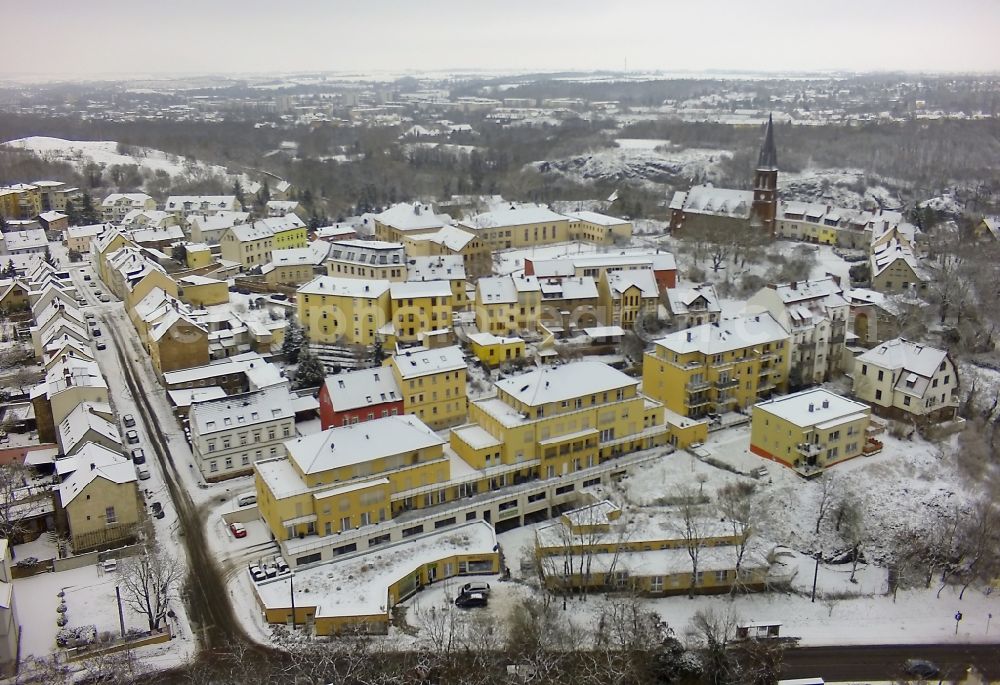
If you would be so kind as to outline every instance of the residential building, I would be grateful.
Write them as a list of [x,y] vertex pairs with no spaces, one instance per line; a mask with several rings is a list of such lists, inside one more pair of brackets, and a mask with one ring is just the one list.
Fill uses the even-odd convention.
[[664,291],[666,308],[671,322],[676,329],[683,329],[718,322],[721,317],[721,307],[714,285],[706,283],[698,285],[669,288]]
[[511,336],[519,331],[534,331],[541,315],[541,288],[537,279],[529,275],[487,277],[479,279],[476,286],[475,312],[476,324],[480,332]]
[[128,213],[134,210],[144,211],[149,210],[156,210],[156,201],[150,196],[144,193],[113,193],[104,198],[101,204],[102,218],[105,223],[120,224]]
[[16,672],[19,655],[20,624],[13,589],[12,560],[10,543],[9,539],[0,539],[0,672],[4,675],[12,675]]
[[38,219],[42,229],[48,233],[64,235],[66,230],[69,226],[68,215],[55,210],[51,210],[39,214]]
[[316,228],[313,232],[315,239],[330,242],[337,242],[347,240],[354,240],[358,238],[357,229],[352,225],[345,223],[336,223],[336,224]]
[[512,204],[506,207],[479,214],[457,223],[458,227],[478,237],[489,250],[498,250],[570,241],[570,219],[543,206],[530,204],[520,205]]
[[154,289],[159,288],[176,299],[178,292],[177,284],[160,264],[148,258],[143,251],[130,247],[124,247],[107,256],[107,277],[104,281],[110,291],[125,303],[125,309],[136,326],[134,311],[135,305]]
[[43,210],[42,193],[40,187],[30,184],[19,183],[10,186],[0,187],[0,211],[5,219],[14,220],[34,220]]
[[185,265],[189,270],[202,269],[209,266],[213,263],[214,259],[210,246],[204,243],[187,243],[185,246]]
[[521,338],[513,337],[499,337],[487,332],[468,334],[472,354],[488,367],[494,368],[506,363],[515,362],[525,357],[525,342]]
[[[160,210],[140,210],[136,209],[127,213],[121,222],[121,227],[133,230],[148,229],[166,229],[179,226],[181,221],[177,215]],[[181,233],[181,239],[187,238],[185,234]]]
[[603,318],[602,313],[599,309],[599,294],[597,284],[591,276],[568,278],[538,279],[541,296],[541,303],[539,313],[539,321],[551,332],[569,332],[570,330],[596,326]]
[[842,289],[831,275],[823,278],[765,286],[747,301],[746,310],[750,313],[765,311],[775,318],[789,334],[789,385],[794,388],[820,383],[829,379],[832,373],[840,368],[845,350],[846,331],[851,307],[844,298]]
[[758,401],[787,386],[789,335],[769,313],[763,313],[728,319],[676,332],[654,342],[654,349],[643,356],[643,390],[651,397],[663,403],[668,410],[687,418],[719,415],[728,412],[748,409]]
[[540,259],[526,258],[524,262],[524,275],[535,276],[540,279],[559,280],[570,278],[590,277],[597,281],[606,272],[637,270],[652,270],[659,290],[676,287],[677,277],[677,265],[673,254],[666,252],[619,254],[593,254],[571,255],[549,259]]
[[911,226],[904,221],[901,213],[882,209],[870,210],[859,210],[814,203],[783,202],[778,205],[776,221],[776,236],[784,238],[820,244],[835,245],[843,248],[868,250],[874,236],[880,236],[888,230],[902,226],[904,230],[912,230]]
[[288,214],[299,214],[303,212],[303,208],[297,200],[269,200],[266,204],[266,210],[269,217],[282,217]]
[[228,281],[197,275],[183,276],[177,280],[179,288],[178,295],[181,300],[195,307],[202,308],[230,302]]
[[286,384],[260,390],[192,404],[188,416],[191,438],[192,453],[205,480],[214,481],[253,472],[253,464],[264,459],[286,456],[284,442],[295,436],[295,416],[290,393]]
[[[242,208],[234,195],[222,195],[218,196],[168,196],[163,209],[167,212],[178,215],[185,219],[191,216],[198,215],[203,216],[216,214],[220,212],[241,212]],[[156,209],[154,204],[150,209]]]
[[337,278],[359,278],[384,280],[398,282],[406,279],[406,256],[402,244],[393,242],[352,240],[333,241],[325,261],[328,275]]
[[742,591],[762,590],[766,587],[769,565],[765,555],[742,533],[714,516],[695,519],[689,523],[697,531],[698,572],[693,574],[689,538],[679,512],[650,514],[645,509],[642,516],[624,516],[621,508],[607,499],[564,512],[552,522],[536,530],[534,552],[544,585],[553,592],[592,591],[628,592],[651,596],[725,593],[739,587]]
[[271,260],[262,267],[261,271],[266,282],[270,285],[278,285],[297,286],[310,281],[325,270],[322,266],[328,255],[331,247],[330,243],[319,240],[315,240],[303,248],[281,249],[275,249],[272,253]]
[[405,413],[404,396],[393,372],[385,367],[374,368],[341,373],[327,377],[319,393],[319,408],[321,424],[323,430],[336,426],[343,426]]
[[456,226],[446,225],[433,232],[425,233],[408,233],[402,239],[408,257],[424,257],[447,256],[460,257],[463,261],[466,272],[475,279],[492,273],[492,253],[488,244],[479,237]]
[[[145,508],[140,505],[136,471],[133,462],[120,454],[96,444],[91,444],[82,449],[74,458],[75,464],[63,466],[63,479],[58,488],[59,509],[56,516],[69,537],[74,552],[78,554],[94,550],[126,545],[135,541],[140,523],[140,513]],[[67,476],[66,468],[73,468]]]
[[390,368],[402,393],[405,413],[416,415],[418,419],[435,430],[452,426],[465,422],[467,415],[466,385],[467,365],[460,347],[452,346],[430,350],[421,348],[415,348],[401,352],[385,361],[384,365]]
[[899,419],[908,419],[923,422],[950,420],[957,415],[959,381],[956,367],[948,352],[901,338],[894,338],[859,355],[855,361],[853,380],[853,393],[855,397],[872,405],[876,413]]
[[214,245],[219,243],[222,235],[228,229],[234,226],[246,223],[250,216],[248,212],[236,211],[220,211],[213,214],[192,214],[187,217],[188,226],[191,242]]
[[541,478],[552,478],[597,465],[605,460],[627,453],[664,444],[667,440],[663,405],[639,393],[637,380],[598,362],[578,362],[561,366],[545,367],[498,381],[495,385],[496,397],[469,402],[469,421],[479,429],[465,427],[452,431],[451,446],[462,459],[478,469],[517,464],[531,465]]
[[790,467],[806,475],[814,475],[832,465],[861,455],[874,453],[881,447],[880,443],[868,437],[871,407],[866,404],[845,398],[822,388],[816,388],[771,399],[754,405],[751,426],[750,452]]
[[209,334],[205,326],[189,313],[181,309],[175,303],[174,307],[166,311],[149,326],[146,344],[154,370],[161,378],[164,373],[206,364],[209,360]]
[[[853,342],[865,348],[869,348],[899,335],[899,318],[900,308],[909,304],[870,289],[856,288],[845,290],[843,294],[850,306],[848,331],[854,334]],[[922,301],[916,300],[910,306],[923,307]]]
[[169,254],[174,244],[186,242],[186,237],[184,232],[178,224],[164,227],[149,227],[132,230],[129,237],[140,247],[163,252]]
[[58,181],[42,180],[32,182],[32,185],[38,188],[41,198],[42,212],[65,212],[68,201],[77,201],[82,194],[79,188],[69,186],[64,182]]
[[406,280],[411,282],[434,281],[447,281],[451,287],[452,305],[455,311],[464,311],[469,309],[471,303],[467,293],[468,281],[463,258],[459,255],[445,255],[443,256],[409,256],[406,271]]
[[450,331],[452,324],[452,290],[450,282],[443,281],[410,281],[390,284],[390,294],[392,317],[393,336],[397,343],[417,343],[423,334],[446,329]]
[[58,424],[57,438],[62,454],[68,456],[75,454],[88,444],[96,444],[116,452],[121,452],[122,441],[114,422],[114,414],[109,404],[81,402]]
[[55,443],[57,439],[57,426],[80,404],[86,402],[105,405],[109,404],[108,386],[97,364],[93,361],[74,355],[66,355],[48,368],[44,379],[31,392],[31,398],[35,413],[40,442]]
[[95,239],[99,238],[112,228],[112,225],[107,223],[79,226],[72,226],[68,227],[65,233],[67,246],[68,250],[77,252],[83,255],[88,255],[91,251],[91,241]]
[[436,215],[431,206],[418,203],[399,203],[374,216],[374,232],[376,240],[389,242],[402,243],[404,236],[436,232],[451,221],[447,215]]
[[370,345],[378,341],[378,331],[391,321],[390,281],[318,276],[298,289],[296,294],[297,318],[305,330],[311,343],[328,344],[336,343]]
[[42,254],[49,248],[48,239],[44,230],[38,228],[30,230],[10,231],[0,234],[0,255]]
[[263,266],[272,260],[272,251],[276,249],[285,249],[305,248],[307,244],[307,234],[305,225],[294,213],[283,217],[262,219],[249,224],[237,224],[225,230],[220,238],[221,254],[223,259],[239,263],[247,270],[257,266]]
[[606,325],[616,325],[628,330],[632,329],[637,322],[644,317],[657,315],[660,300],[658,286],[652,270],[631,270],[627,271],[604,271],[598,282],[599,306],[603,317],[602,322]]
[[569,236],[571,240],[578,240],[607,245],[622,243],[628,243],[632,237],[633,227],[630,221],[589,211],[568,212],[565,216],[569,219]]
[[921,296],[926,294],[932,277],[927,269],[918,259],[909,246],[896,240],[892,240],[876,248],[870,257],[871,281],[873,290],[884,293],[910,293]]

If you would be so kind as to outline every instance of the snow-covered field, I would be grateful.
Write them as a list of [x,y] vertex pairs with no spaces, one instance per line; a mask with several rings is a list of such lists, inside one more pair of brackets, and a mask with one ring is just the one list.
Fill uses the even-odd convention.
[[95,163],[105,167],[134,164],[151,173],[158,171],[165,171],[173,177],[189,177],[196,178],[211,174],[216,174],[228,177],[230,172],[224,167],[197,162],[188,162],[182,157],[151,148],[129,146],[133,154],[123,154],[118,151],[118,143],[114,141],[71,141],[58,138],[41,136],[32,136],[5,142],[6,146],[30,151],[45,159],[70,163],[76,170],[81,170],[89,163]]

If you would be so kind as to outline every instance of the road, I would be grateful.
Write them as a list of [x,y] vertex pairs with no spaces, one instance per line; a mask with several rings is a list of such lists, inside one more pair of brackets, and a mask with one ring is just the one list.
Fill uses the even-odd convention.
[[974,665],[989,679],[1000,679],[1000,645],[957,645],[935,644],[931,645],[882,645],[843,647],[803,647],[791,649],[785,652],[783,674],[784,678],[822,677],[826,680],[892,680],[902,676],[902,663],[912,658],[929,660],[938,665],[946,678],[961,676],[969,666]]

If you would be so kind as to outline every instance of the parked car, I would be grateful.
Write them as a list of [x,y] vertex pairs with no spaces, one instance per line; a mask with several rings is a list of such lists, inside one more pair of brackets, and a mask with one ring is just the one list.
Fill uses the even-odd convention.
[[908,659],[904,664],[904,672],[908,675],[912,675],[921,678],[930,678],[937,677],[940,673],[939,667],[931,661],[920,659]]
[[90,286],[91,288],[96,289],[99,287],[97,283],[93,281],[91,281]]
[[154,514],[160,511],[162,511],[162,506],[160,502],[158,501],[154,501],[151,505],[151,510],[152,510]]
[[101,294],[99,297],[99,300],[104,303],[110,302],[110,300],[109,296],[105,294]]
[[91,276],[88,274],[84,274],[83,276],[83,280],[86,281],[91,281]]
[[241,495],[237,498],[237,502],[238,506],[246,506],[251,505],[256,503],[256,493],[248,493]]
[[141,448],[136,448],[131,450],[131,455],[132,461],[136,464],[144,464],[146,460],[143,449]]
[[252,578],[255,582],[259,582],[265,579],[266,575],[262,569],[256,564],[249,565],[249,572]]
[[481,593],[489,596],[491,589],[490,583],[479,581],[465,583],[460,590],[460,594]]
[[97,350],[100,351],[106,350],[107,348],[106,344],[102,342],[99,342],[96,346]]
[[140,480],[146,480],[150,478],[150,473],[147,467],[139,465],[141,466],[136,466],[136,471],[137,475]]
[[282,293],[278,293],[271,295],[271,299],[275,301],[286,301],[288,298],[286,294]]
[[154,517],[157,519],[163,519],[165,516],[165,512],[162,508],[160,510],[153,512]]
[[139,437],[137,431],[133,430],[129,430],[125,433],[128,444],[135,444],[139,443]]
[[270,565],[265,565],[263,568],[264,573],[267,578],[275,578],[278,574],[278,570],[276,566]]
[[136,421],[133,415],[129,414],[123,415],[123,422],[126,428],[131,428],[136,425]]
[[88,312],[85,314],[85,318],[89,320],[92,320],[96,318],[96,315],[92,312]]
[[244,525],[238,522],[230,523],[230,529],[235,539],[236,538],[245,538],[247,535],[247,531]]
[[284,574],[289,572],[289,568],[287,564],[282,557],[276,557],[275,564],[278,570],[279,575]]
[[102,334],[101,330],[98,328],[92,328],[91,332],[93,337],[100,337]]
[[488,599],[486,595],[482,593],[463,593],[458,596],[455,601],[455,605],[460,608],[465,608],[484,607],[488,605]]

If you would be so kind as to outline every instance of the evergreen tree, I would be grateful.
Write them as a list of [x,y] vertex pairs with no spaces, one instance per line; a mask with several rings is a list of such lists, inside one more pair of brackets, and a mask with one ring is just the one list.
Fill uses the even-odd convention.
[[376,341],[373,347],[373,363],[377,366],[381,365],[385,357],[381,341]]
[[0,232],[6,232],[9,226],[7,219],[4,216],[0,215]]
[[50,251],[48,245],[45,249],[43,257],[45,262],[52,266],[56,266],[55,260]]
[[72,226],[80,225],[80,214],[77,209],[75,203],[71,200],[67,200],[64,212],[68,218],[68,224]]
[[293,381],[293,387],[297,389],[303,388],[314,387],[322,384],[326,376],[325,368],[319,358],[314,355],[309,351],[307,343],[303,342],[298,355],[298,362]]
[[240,182],[238,178],[234,183],[232,191],[237,201],[241,207],[244,205],[245,197],[244,191]]
[[3,276],[7,278],[13,278],[16,274],[16,270],[14,265],[12,259],[9,259],[6,265],[3,270]]
[[268,182],[265,180],[261,188],[258,192],[257,197],[258,203],[261,205],[266,205],[271,199]]
[[93,205],[91,197],[88,193],[83,193],[81,201],[81,208],[79,216],[80,221],[86,225],[100,223],[100,218]]
[[172,245],[171,258],[181,264],[186,264],[187,252],[186,244],[179,242]]
[[293,316],[288,319],[282,346],[282,352],[287,362],[293,364],[298,361],[300,352],[305,342],[305,336],[302,328]]
[[73,248],[68,251],[68,257],[70,261],[74,263],[82,261],[83,257],[81,253]]

